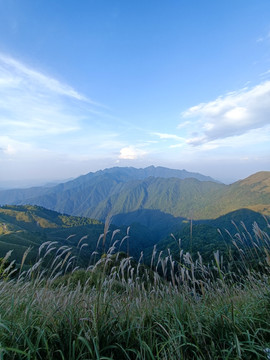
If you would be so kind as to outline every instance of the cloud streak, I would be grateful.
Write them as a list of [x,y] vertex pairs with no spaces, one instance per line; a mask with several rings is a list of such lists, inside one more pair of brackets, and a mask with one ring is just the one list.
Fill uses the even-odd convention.
[[95,103],[90,100],[76,91],[71,87],[67,85],[61,83],[57,80],[51,77],[47,76],[24,65],[11,57],[0,54],[1,73],[9,74],[9,76],[0,80],[0,85],[4,85],[12,87],[24,82],[26,84],[35,86],[38,84],[42,87],[47,89],[57,94],[62,95],[79,100]]
[[183,137],[181,137],[175,134],[171,134],[155,132],[155,133],[152,134],[156,136],[157,136],[162,140],[170,140],[181,141],[185,141],[185,138]]
[[[79,145],[81,137],[88,136],[88,145],[95,143],[95,139],[100,137],[103,130],[101,124],[110,123],[111,119],[110,115],[104,111],[104,106],[98,104],[81,94],[70,86],[62,83],[56,79],[41,72],[35,70],[10,57],[0,53],[0,136],[0,147],[5,150],[0,153],[0,157],[20,153],[17,151],[12,153],[15,144],[21,143],[42,151],[47,149],[51,151],[56,151],[59,147],[68,149],[68,142],[71,137],[75,139]],[[109,128],[104,135],[112,133]],[[76,147],[72,150],[76,153]]]
[[70,103],[70,101],[81,102],[88,100],[70,87],[62,84],[58,81],[41,73],[29,68],[17,61],[7,56],[0,55],[0,133],[19,139],[31,138],[48,135],[61,134],[78,130],[80,126],[79,121],[83,115],[80,107]]
[[187,139],[187,143],[191,145],[196,146],[218,139],[225,139],[234,136],[240,136],[252,130],[263,128],[269,124],[270,112],[270,80],[249,89],[245,88],[239,91],[229,93],[226,95],[208,103],[202,103],[196,106],[190,108],[181,114],[182,118],[192,120],[193,134]]

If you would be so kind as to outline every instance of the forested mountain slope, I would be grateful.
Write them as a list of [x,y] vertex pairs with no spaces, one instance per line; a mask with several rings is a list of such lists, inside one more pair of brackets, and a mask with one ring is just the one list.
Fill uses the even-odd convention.
[[[63,213],[79,216],[86,216],[104,221],[108,215],[113,217],[114,223],[126,224],[127,219],[131,222],[138,221],[138,212],[147,211],[149,221],[153,223],[158,213],[170,215],[176,218],[213,219],[225,214],[242,208],[247,208],[265,214],[270,214],[270,172],[263,172],[257,173],[243,180],[234,183],[230,185],[226,185],[212,181],[203,181],[193,178],[178,178],[187,174],[180,171],[161,168],[150,167],[145,169],[123,168],[114,168],[85,175],[66,183],[42,190],[39,194],[36,188],[23,191],[17,191],[18,196],[16,201],[14,193],[11,198],[11,203],[20,204],[30,204],[37,205]],[[0,192],[0,203],[7,202],[9,196],[4,192]],[[150,174],[162,175],[165,177],[147,176]],[[178,177],[171,177],[171,175],[178,175]]]
[[[65,245],[74,255],[78,256],[82,266],[88,266],[91,259],[91,254],[95,251],[97,252],[96,257],[100,257],[102,253],[115,243],[115,249],[128,252],[133,256],[138,258],[142,249],[153,246],[158,241],[154,233],[146,227],[139,224],[133,224],[129,232],[129,236],[127,239],[127,226],[119,227],[110,224],[109,228],[105,237],[100,237],[104,232],[104,224],[96,220],[83,217],[64,215],[38,206],[26,205],[11,205],[0,207],[0,258],[4,256],[8,251],[13,250],[11,258],[19,262],[22,260],[24,252],[28,249],[31,249],[27,259],[26,263],[30,264],[36,261],[38,250],[41,244],[45,242],[54,242],[53,247],[58,248]],[[126,240],[122,241],[126,236]]]

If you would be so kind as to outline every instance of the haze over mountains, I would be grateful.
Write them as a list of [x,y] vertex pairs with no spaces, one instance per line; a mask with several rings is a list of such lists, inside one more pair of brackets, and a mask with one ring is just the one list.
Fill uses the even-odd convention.
[[[247,208],[266,215],[270,215],[270,172],[259,172],[243,180],[227,185],[220,183],[209,177],[194,173],[190,173],[184,170],[175,170],[153,166],[142,169],[116,167],[81,176],[71,181],[50,187],[38,187],[27,189],[17,189],[0,191],[0,205],[9,204],[29,204],[41,206],[62,213],[79,216],[84,216],[104,221],[108,215],[113,217],[115,223],[126,224],[126,221],[133,222],[138,220],[145,224],[144,218],[147,213],[155,212],[155,217],[158,212],[178,218],[211,219],[242,208]],[[140,215],[144,211],[144,217]]]

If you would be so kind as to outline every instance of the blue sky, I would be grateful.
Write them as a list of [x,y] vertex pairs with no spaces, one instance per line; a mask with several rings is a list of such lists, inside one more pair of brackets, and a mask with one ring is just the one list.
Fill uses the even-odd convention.
[[145,167],[153,164],[203,173],[225,182],[231,182],[261,170],[270,170],[270,0],[183,1],[137,0],[84,0],[80,1],[30,0],[0,0],[0,186],[35,183],[44,181],[66,179],[108,167],[117,166]]

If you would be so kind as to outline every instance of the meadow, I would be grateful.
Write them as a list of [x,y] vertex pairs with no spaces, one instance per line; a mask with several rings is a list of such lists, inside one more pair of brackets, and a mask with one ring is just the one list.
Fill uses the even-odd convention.
[[[77,259],[71,253],[67,246],[60,246],[55,242],[44,242],[39,249],[39,256],[31,267],[24,268],[27,251],[24,255],[19,268],[14,269],[14,264],[8,262],[10,252],[1,263],[0,270],[0,359],[44,359],[57,360],[110,359],[121,360],[158,359],[162,360],[199,359],[270,359],[270,239],[268,233],[263,231],[254,222],[252,234],[244,231],[232,235],[232,242],[239,256],[233,252],[229,261],[224,262],[223,255],[217,250],[213,255],[212,261],[206,263],[198,253],[196,258],[183,251],[179,240],[179,256],[173,259],[169,249],[163,253],[158,253],[154,247],[149,267],[143,264],[143,253],[138,263],[125,254],[117,251],[116,230],[111,235],[106,227],[99,239],[99,243],[105,243],[106,237],[110,237],[111,246],[102,254],[96,251],[89,255],[89,266],[85,269],[79,268]],[[83,239],[79,245],[83,248]]]

